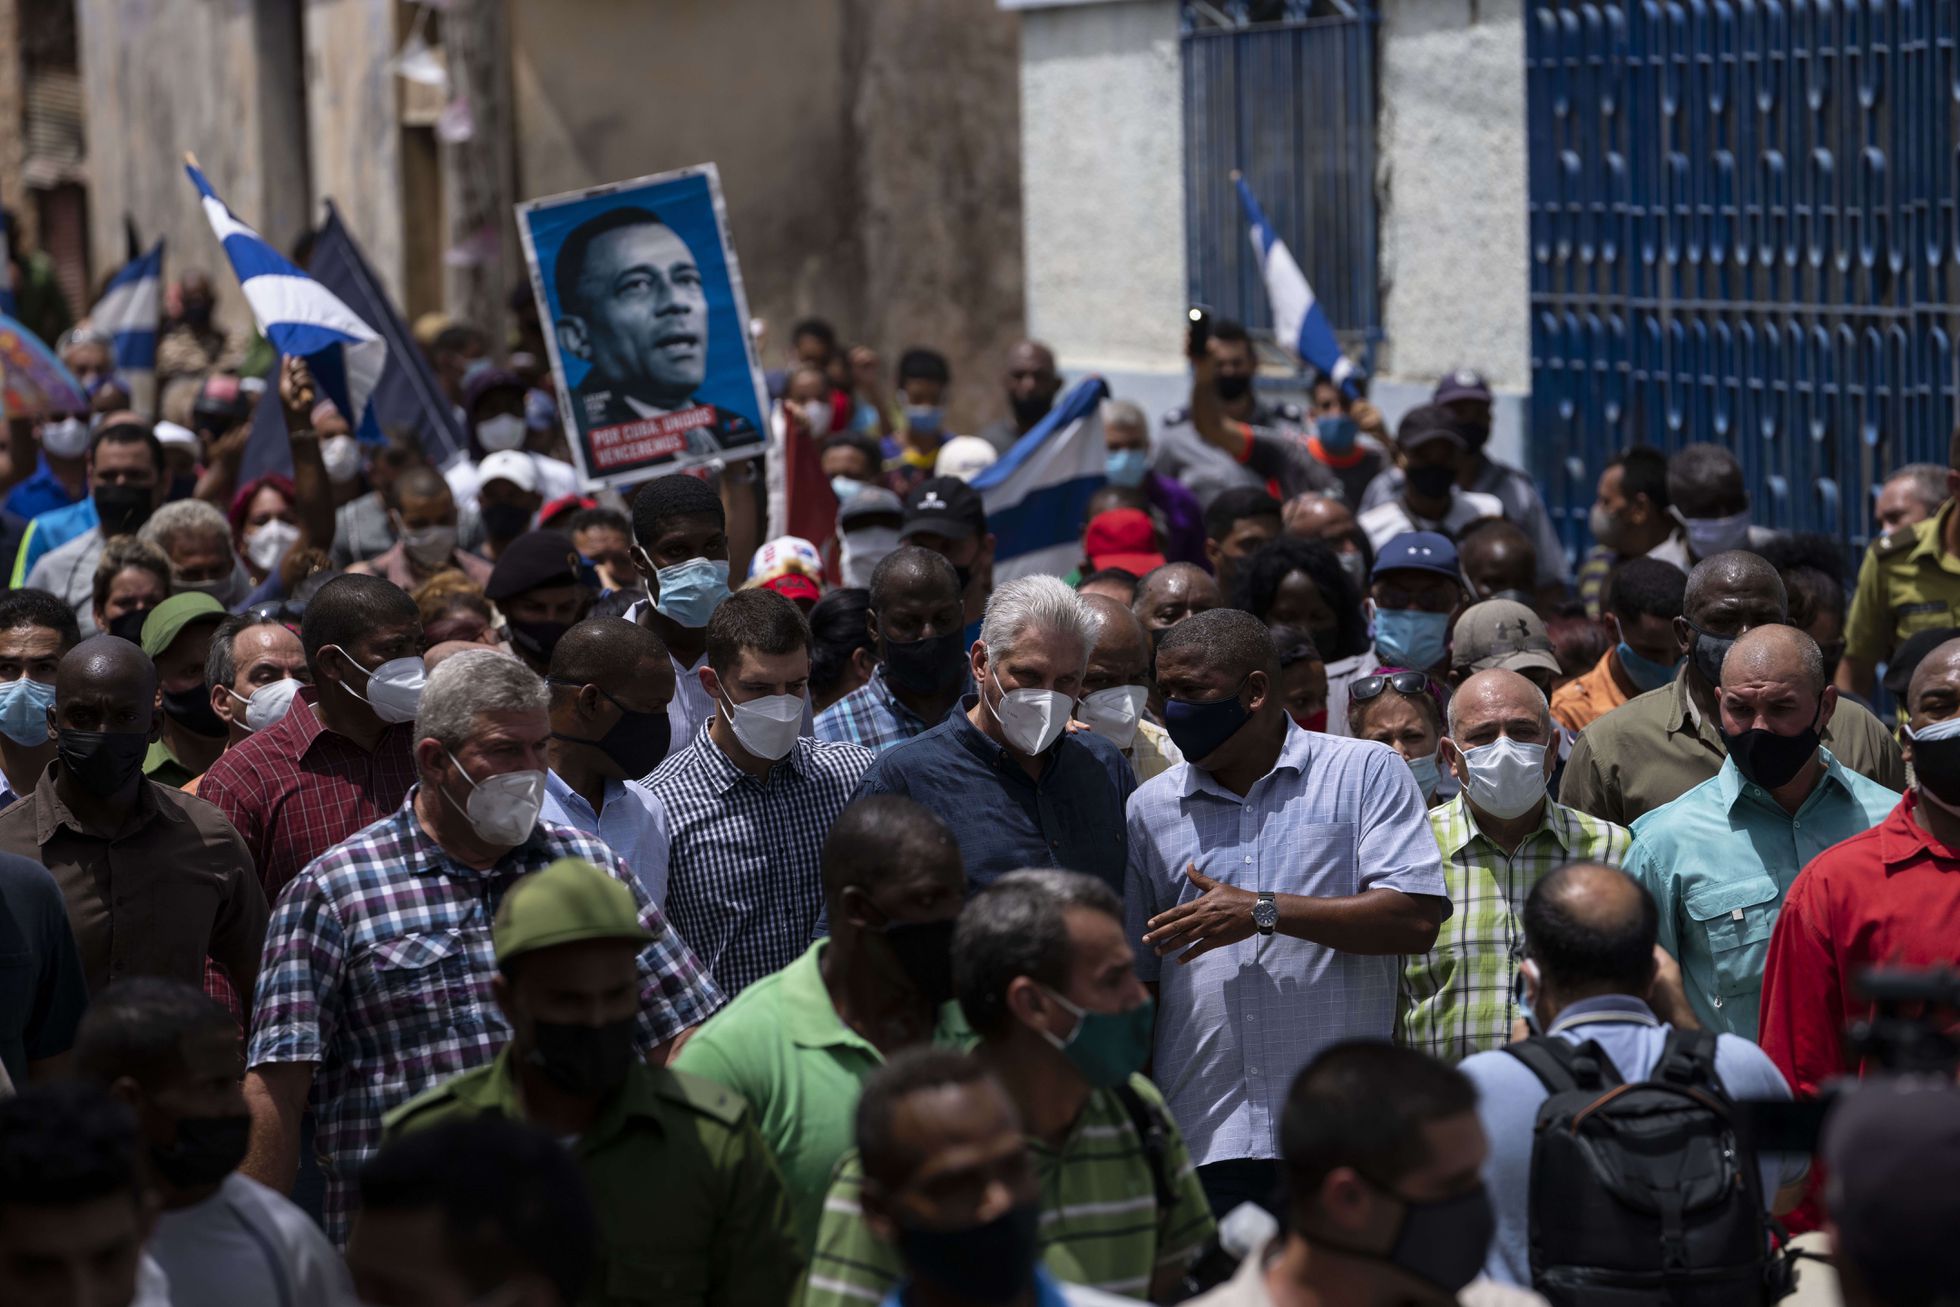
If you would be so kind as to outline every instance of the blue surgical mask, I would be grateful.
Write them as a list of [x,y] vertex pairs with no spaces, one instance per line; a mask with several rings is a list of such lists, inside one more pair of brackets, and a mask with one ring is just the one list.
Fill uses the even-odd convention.
[[1109,483],[1116,486],[1133,488],[1142,485],[1148,470],[1148,456],[1146,451],[1139,449],[1108,450],[1106,462],[1106,473]]
[[0,684],[0,732],[24,748],[46,744],[49,740],[47,711],[54,704],[55,686],[23,677]]
[[908,404],[905,408],[905,424],[908,431],[915,434],[935,434],[941,431],[944,410],[938,406]]
[[1433,754],[1405,759],[1426,802],[1434,795],[1438,785],[1440,776],[1437,757]]
[[1673,664],[1663,664],[1645,658],[1634,651],[1623,639],[1615,646],[1615,652],[1622,668],[1638,690],[1643,692],[1657,689],[1671,682],[1679,665],[1679,658]]
[[727,583],[729,568],[728,561],[696,558],[670,567],[660,568],[656,573],[659,597],[656,610],[686,629],[705,628],[712,613],[730,593]]
[[1451,615],[1417,610],[1401,610],[1377,608],[1374,615],[1373,639],[1378,660],[1384,664],[1425,671],[1439,664],[1444,657]]
[[1359,429],[1354,419],[1341,415],[1332,415],[1316,419],[1317,434],[1320,445],[1330,454],[1345,455],[1353,451],[1356,443]]
[[829,483],[840,506],[868,486],[865,482],[839,475],[831,478]]

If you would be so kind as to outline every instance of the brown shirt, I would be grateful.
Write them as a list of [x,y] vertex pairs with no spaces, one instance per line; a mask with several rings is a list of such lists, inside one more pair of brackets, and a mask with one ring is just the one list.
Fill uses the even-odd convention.
[[[1715,721],[1695,709],[1688,689],[1685,664],[1668,685],[1637,696],[1595,720],[1581,731],[1568,759],[1558,797],[1560,803],[1625,827],[1717,774],[1727,755]],[[1845,768],[1896,791],[1904,791],[1907,779],[1899,745],[1867,709],[1842,695],[1821,735],[1821,742]]]
[[156,975],[202,986],[207,955],[225,967],[242,995],[252,993],[269,912],[245,844],[215,806],[148,780],[139,786],[137,807],[117,829],[85,825],[55,794],[56,762],[44,773],[33,793],[0,814],[0,849],[44,863],[60,885],[91,994],[125,975]]

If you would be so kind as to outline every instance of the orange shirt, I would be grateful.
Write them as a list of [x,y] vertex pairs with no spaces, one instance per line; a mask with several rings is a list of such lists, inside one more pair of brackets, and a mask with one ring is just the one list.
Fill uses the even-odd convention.
[[1614,650],[1609,649],[1592,669],[1555,690],[1550,701],[1550,712],[1558,722],[1575,732],[1628,701],[1629,696],[1623,692],[1613,673]]

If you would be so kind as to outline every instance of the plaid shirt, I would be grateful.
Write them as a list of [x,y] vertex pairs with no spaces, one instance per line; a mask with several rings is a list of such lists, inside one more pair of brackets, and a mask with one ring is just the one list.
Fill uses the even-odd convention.
[[494,963],[490,923],[502,898],[519,878],[565,856],[585,857],[630,886],[654,940],[641,952],[642,1007],[637,1038],[644,1051],[701,1022],[722,1004],[724,997],[627,868],[604,843],[572,828],[543,823],[492,868],[479,872],[454,861],[426,834],[413,812],[413,791],[400,808],[306,866],[282,893],[266,936],[247,1065],[317,1063],[312,1094],[319,1152],[328,1181],[324,1226],[336,1243],[344,1243],[352,1208],[352,1178],[381,1141],[383,1115],[428,1088],[492,1060],[512,1034],[489,992]]
[[1430,952],[1404,960],[1397,1041],[1450,1062],[1509,1043],[1516,1007],[1513,980],[1522,952],[1521,909],[1530,890],[1544,875],[1571,861],[1597,861],[1618,866],[1628,850],[1631,835],[1625,828],[1548,800],[1541,823],[1509,856],[1479,830],[1463,796],[1459,796],[1429,812],[1453,909]]
[[818,740],[856,744],[875,753],[913,738],[932,726],[895,697],[887,680],[884,666],[880,663],[867,683],[835,702],[815,718],[815,733]]
[[217,806],[247,843],[269,902],[306,865],[338,844],[397,809],[416,780],[412,723],[393,724],[384,729],[372,754],[324,726],[316,715],[317,689],[303,688],[290,711],[277,723],[224,752],[200,781],[198,796]]
[[673,925],[729,996],[788,965],[805,951],[815,933],[822,902],[820,852],[832,823],[849,801],[874,755],[857,745],[801,739],[761,782],[734,764],[704,725],[688,745],[669,757],[644,782],[666,809],[671,840],[665,910]]

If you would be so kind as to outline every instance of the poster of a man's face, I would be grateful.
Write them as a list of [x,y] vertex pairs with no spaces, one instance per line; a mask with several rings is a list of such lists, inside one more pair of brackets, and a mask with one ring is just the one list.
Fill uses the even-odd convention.
[[747,313],[713,166],[520,204],[518,211],[537,296],[551,325],[547,338],[560,395],[574,431],[573,451],[589,484],[637,480],[705,459],[749,456],[761,452],[762,379],[745,329]]

